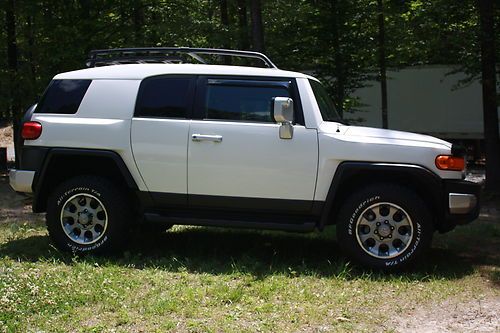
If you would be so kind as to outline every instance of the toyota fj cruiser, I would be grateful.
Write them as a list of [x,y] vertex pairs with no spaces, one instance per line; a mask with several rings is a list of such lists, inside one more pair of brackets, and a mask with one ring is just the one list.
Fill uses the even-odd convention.
[[[435,231],[445,232],[477,218],[479,209],[479,186],[464,180],[465,163],[462,149],[442,140],[428,136],[383,129],[349,126],[340,119],[329,96],[320,82],[310,75],[280,70],[262,53],[212,49],[173,48],[121,49],[92,51],[87,64],[90,68],[59,74],[54,77],[38,104],[29,109],[22,124],[22,151],[19,170],[10,170],[10,184],[18,192],[33,192],[33,212],[46,212],[47,227],[54,244],[62,250],[97,253],[119,248],[126,242],[128,230],[135,223],[179,224],[301,231],[323,230],[325,226],[335,224],[340,248],[350,257],[367,266],[382,268],[407,266],[427,248]],[[250,59],[251,66],[217,65],[209,64],[214,57]],[[256,67],[256,61],[262,62],[267,68]]]

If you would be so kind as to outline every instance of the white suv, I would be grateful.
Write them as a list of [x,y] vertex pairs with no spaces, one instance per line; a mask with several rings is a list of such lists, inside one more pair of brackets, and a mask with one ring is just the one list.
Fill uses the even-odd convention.
[[[120,49],[92,52],[89,64],[92,68],[59,74],[53,79],[39,103],[27,112],[22,127],[23,144],[19,170],[10,170],[11,186],[18,192],[34,192],[33,211],[47,213],[48,230],[55,245],[64,250],[93,253],[113,250],[124,244],[129,228],[136,223],[179,224],[301,231],[323,230],[326,225],[336,224],[338,243],[348,256],[367,266],[384,268],[405,266],[430,245],[434,231],[444,232],[478,217],[479,186],[464,180],[463,150],[437,138],[417,134],[347,125],[338,117],[331,100],[319,81],[305,74],[278,70],[265,55],[251,52],[207,49],[163,48],[159,49]],[[252,64],[259,60],[270,68],[204,64],[214,56],[254,57]],[[202,63],[186,65],[186,57]]]

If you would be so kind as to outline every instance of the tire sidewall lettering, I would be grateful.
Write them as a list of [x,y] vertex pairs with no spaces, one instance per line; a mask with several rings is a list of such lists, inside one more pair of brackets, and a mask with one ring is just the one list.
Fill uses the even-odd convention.
[[106,235],[103,239],[98,242],[93,244],[90,246],[86,246],[76,245],[73,243],[67,242],[67,245],[69,249],[73,252],[86,252],[95,250],[102,246],[108,239],[108,238]]
[[403,254],[401,256],[385,262],[386,267],[387,266],[396,266],[403,263],[412,257],[418,248],[419,245],[421,241],[422,233],[422,228],[421,223],[417,222],[415,223],[416,229],[416,234],[412,241],[413,243],[411,247]]
[[57,198],[57,206],[61,206],[69,197],[75,194],[82,193],[92,194],[93,195],[97,197],[101,198],[101,193],[94,189],[93,189],[86,187],[75,187],[65,192]]
[[370,205],[373,201],[380,200],[380,196],[374,196],[367,199],[360,203],[351,216],[348,223],[348,232],[349,236],[353,236],[353,232],[354,226],[356,222],[358,213],[363,210],[366,206]]

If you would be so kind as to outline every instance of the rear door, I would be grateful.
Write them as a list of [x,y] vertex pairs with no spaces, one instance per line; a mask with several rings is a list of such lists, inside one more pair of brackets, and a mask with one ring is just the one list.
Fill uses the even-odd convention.
[[199,79],[197,98],[194,117],[190,127],[188,158],[188,183],[189,205],[215,208],[271,210],[305,212],[310,211],[314,197],[318,158],[317,133],[315,129],[308,129],[302,124],[298,122],[294,124],[294,134],[292,139],[279,139],[279,124],[274,123],[271,111],[271,102],[273,97],[294,97],[296,108],[296,119],[303,119],[298,96],[294,92],[294,79],[281,79],[269,80],[245,78],[228,78],[208,77]]
[[132,120],[131,135],[132,149],[137,166],[145,183],[157,204],[182,205],[187,204],[187,153],[189,126],[196,79],[192,76],[178,76],[168,75],[148,78],[144,79],[139,89],[134,116]]

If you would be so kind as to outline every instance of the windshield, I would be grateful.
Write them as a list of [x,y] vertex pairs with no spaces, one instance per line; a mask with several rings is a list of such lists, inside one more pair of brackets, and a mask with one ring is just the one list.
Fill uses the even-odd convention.
[[310,79],[309,81],[318,104],[323,120],[325,121],[342,122],[341,118],[337,112],[334,104],[332,100],[328,94],[326,90],[320,82]]

